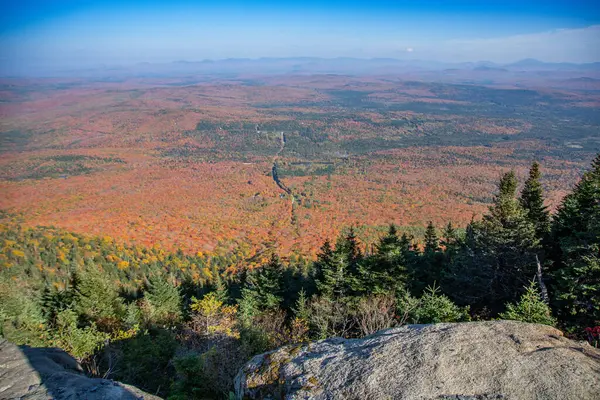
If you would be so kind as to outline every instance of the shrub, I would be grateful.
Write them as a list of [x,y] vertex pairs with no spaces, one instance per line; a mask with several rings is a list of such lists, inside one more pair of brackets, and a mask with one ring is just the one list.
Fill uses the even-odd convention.
[[351,336],[356,323],[353,314],[352,308],[348,301],[344,299],[333,300],[325,296],[314,298],[310,305],[310,313],[309,326],[318,339],[324,339],[328,337],[338,336],[347,337]]
[[53,344],[63,349],[80,361],[89,357],[104,344],[108,343],[109,334],[98,331],[94,323],[87,327],[81,329],[77,325],[77,314],[71,310],[65,310],[57,313],[55,328],[53,334]]
[[530,285],[526,288],[526,292],[522,295],[518,303],[514,304],[507,304],[505,312],[500,314],[500,318],[510,320],[515,320],[524,322],[544,324],[553,326],[556,324],[556,320],[552,317],[550,307],[545,303],[542,300],[535,281],[532,281]]
[[356,314],[354,315],[355,323],[360,330],[361,335],[366,336],[374,333],[380,330],[392,327],[396,324],[396,299],[390,295],[380,295],[361,298],[357,307]]
[[449,322],[467,321],[470,320],[469,311],[469,307],[460,307],[455,304],[446,296],[438,293],[440,288],[430,286],[426,288],[424,294],[418,299],[406,294],[399,301],[400,318],[402,323],[407,322],[415,324],[423,324]]

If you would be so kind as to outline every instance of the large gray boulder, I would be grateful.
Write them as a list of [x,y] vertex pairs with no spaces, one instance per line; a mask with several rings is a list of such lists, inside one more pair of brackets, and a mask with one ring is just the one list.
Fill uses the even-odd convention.
[[38,348],[20,347],[0,338],[0,399],[45,400],[133,400],[137,399],[154,400],[160,400],[160,398],[143,392],[131,386],[104,379],[90,378],[82,374],[81,367],[72,357],[62,350],[51,348]]
[[236,394],[239,399],[354,399],[358,400],[381,399],[546,399],[600,400],[600,352],[586,343],[580,343],[565,338],[559,330],[548,326],[508,321],[483,322],[412,325],[386,330],[362,339],[349,339],[335,338],[299,346],[286,346],[275,351],[256,356],[241,369],[235,380]]

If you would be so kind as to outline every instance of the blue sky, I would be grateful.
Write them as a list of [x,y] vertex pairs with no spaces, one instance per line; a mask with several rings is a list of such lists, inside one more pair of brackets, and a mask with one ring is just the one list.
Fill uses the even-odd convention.
[[10,2],[2,0],[2,12],[0,16],[0,62],[13,65],[28,64],[75,66],[212,59],[236,57],[288,57],[292,56],[413,58],[443,61],[466,61],[489,60],[499,62],[510,62],[529,57],[547,61],[600,62],[600,6],[597,1],[479,0],[351,1],[218,1],[99,1],[73,0],[41,1],[25,0]]

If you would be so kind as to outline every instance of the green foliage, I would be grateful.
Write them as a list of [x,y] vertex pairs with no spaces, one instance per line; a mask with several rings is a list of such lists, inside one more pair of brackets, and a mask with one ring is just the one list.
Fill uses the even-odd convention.
[[556,320],[552,317],[550,307],[542,301],[542,300],[535,281],[532,281],[517,304],[507,304],[505,312],[499,315],[501,319],[513,320],[532,323],[536,323],[554,326],[556,324]]
[[81,361],[94,354],[95,351],[99,349],[109,341],[109,334],[98,331],[94,323],[89,326],[81,328],[77,326],[77,314],[71,310],[62,310],[56,316],[56,322],[53,331],[53,339],[52,341],[54,345],[63,349]]
[[121,354],[114,378],[141,388],[146,391],[153,393],[165,393],[170,387],[174,371],[172,369],[171,361],[178,346],[175,336],[167,330],[154,330],[147,333],[141,334],[131,339],[118,342],[115,345]]
[[77,293],[76,306],[76,310],[78,314],[84,316],[87,320],[95,322],[101,330],[108,332],[115,330],[119,323],[120,319],[124,316],[125,310],[122,297],[121,299],[114,283],[110,282],[107,276],[102,275],[100,271],[91,268],[82,275],[81,280],[77,285],[76,289]]
[[244,315],[250,316],[256,314],[256,312],[277,309],[282,300],[282,283],[283,271],[282,266],[277,256],[273,254],[269,262],[265,265],[249,272],[247,276],[244,288],[242,290],[242,298],[245,304],[240,306],[240,312]]
[[293,310],[295,317],[305,321],[308,321],[310,317],[310,312],[309,308],[308,299],[305,291],[302,289],[299,294],[299,296],[296,302],[295,308]]
[[340,264],[335,262],[334,253],[329,240],[326,240],[322,246],[317,256],[317,260],[314,264],[316,286],[319,293],[325,296],[331,297],[341,295],[343,291],[344,281],[344,271]]
[[382,237],[376,247],[376,251],[374,255],[360,260],[359,267],[359,279],[355,281],[354,292],[361,294],[384,294],[396,292],[403,289],[406,283],[408,273],[405,264],[405,254],[401,240],[398,238],[396,229],[394,225],[390,225],[387,234]]
[[0,281],[0,335],[12,342],[19,345],[28,345],[38,347],[48,345],[49,341],[48,333],[45,319],[40,306],[31,292],[28,288],[20,288],[8,281]]
[[467,235],[465,239],[465,247],[459,256],[455,258],[445,276],[444,288],[446,292],[479,308],[487,308],[495,312],[499,312],[504,303],[517,300],[523,290],[523,286],[527,284],[536,273],[534,252],[540,248],[534,226],[528,219],[525,211],[516,197],[517,180],[513,171],[504,174],[499,183],[499,192],[489,210],[481,221],[473,221],[467,228]]
[[469,311],[469,307],[460,307],[455,304],[446,296],[439,293],[439,288],[435,287],[428,287],[420,298],[415,298],[407,294],[400,298],[398,307],[400,316],[407,322],[415,324],[423,324],[448,322],[470,321]]
[[178,288],[169,281],[173,280],[163,276],[157,276],[152,279],[145,294],[145,298],[149,306],[150,321],[155,325],[167,328],[175,326],[181,320],[181,299]]
[[600,325],[600,153],[593,162],[591,170],[586,172],[571,194],[565,197],[554,218],[550,242],[546,248],[552,262],[549,275],[551,279],[549,285],[552,303],[558,317],[569,326],[586,327]]
[[528,219],[535,227],[538,238],[543,238],[549,233],[550,227],[550,217],[546,206],[544,206],[543,190],[540,181],[541,175],[538,162],[534,162],[531,167],[528,178],[521,193],[520,202],[526,213]]
[[436,253],[439,249],[439,239],[437,235],[436,228],[430,220],[427,227],[425,232],[424,243],[424,249],[426,253]]

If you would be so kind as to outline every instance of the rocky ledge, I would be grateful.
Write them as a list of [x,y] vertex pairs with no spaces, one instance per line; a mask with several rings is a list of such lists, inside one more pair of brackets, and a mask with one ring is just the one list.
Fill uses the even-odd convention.
[[362,339],[350,339],[334,338],[299,346],[288,346],[255,357],[243,367],[236,378],[236,396],[241,399],[378,399],[523,399],[600,399],[600,352],[586,343],[569,340],[558,330],[548,326],[507,321],[455,323],[427,325],[412,325],[386,330]]
[[25,346],[19,347],[0,338],[0,399],[47,400],[132,400],[138,399],[151,400],[160,400],[160,398],[141,391],[134,387],[110,380],[86,377],[83,373],[80,366],[75,359],[62,350],[51,348],[30,348]]

